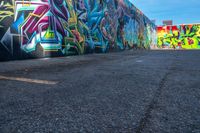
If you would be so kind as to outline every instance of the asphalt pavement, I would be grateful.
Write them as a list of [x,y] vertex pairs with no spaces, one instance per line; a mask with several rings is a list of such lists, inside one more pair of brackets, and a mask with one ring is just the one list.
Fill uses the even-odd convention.
[[111,133],[116,132],[129,133],[200,133],[200,51],[162,50],[147,51],[143,50],[136,50],[134,51],[128,51],[105,54],[92,54],[88,55],[38,59],[18,61],[0,62],[0,133],[56,133],[88,132]]

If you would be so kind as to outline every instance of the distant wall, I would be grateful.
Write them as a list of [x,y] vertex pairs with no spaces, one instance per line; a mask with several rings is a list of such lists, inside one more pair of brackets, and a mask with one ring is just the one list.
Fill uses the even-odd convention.
[[127,0],[0,0],[0,59],[20,59],[32,57],[57,56],[64,56],[72,54],[81,54],[97,52],[103,53],[105,52],[135,48],[149,48],[156,44],[156,27],[146,16]]
[[191,25],[186,25],[168,26],[159,26],[157,27],[158,43],[158,48],[166,48],[183,49],[200,49],[200,24],[189,24]]

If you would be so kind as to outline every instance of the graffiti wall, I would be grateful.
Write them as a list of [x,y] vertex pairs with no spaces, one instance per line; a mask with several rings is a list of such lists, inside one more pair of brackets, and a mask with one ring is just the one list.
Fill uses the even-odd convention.
[[169,26],[163,26],[157,27],[158,43],[158,47],[161,48],[166,48],[183,49],[200,49],[200,24],[190,24],[192,25],[187,25]]
[[74,54],[81,54],[97,52],[103,53],[111,51],[122,50],[134,48],[150,48],[151,46],[156,44],[156,27],[146,16],[127,0],[0,0],[0,59],[17,59],[33,57],[58,56],[64,56]]

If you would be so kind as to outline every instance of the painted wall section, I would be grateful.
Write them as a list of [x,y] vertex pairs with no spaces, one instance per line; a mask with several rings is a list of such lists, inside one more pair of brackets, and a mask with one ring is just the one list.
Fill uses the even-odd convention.
[[145,48],[147,49],[156,44],[156,26],[139,10],[127,0],[0,0],[0,55],[1,59],[14,59],[30,57],[59,56],[64,56],[72,54],[81,54],[97,52],[105,53],[114,50],[122,50],[134,48]]
[[200,49],[200,24],[189,24],[191,25],[186,25],[168,26],[161,26],[157,27],[158,43],[158,48],[166,48],[183,49]]

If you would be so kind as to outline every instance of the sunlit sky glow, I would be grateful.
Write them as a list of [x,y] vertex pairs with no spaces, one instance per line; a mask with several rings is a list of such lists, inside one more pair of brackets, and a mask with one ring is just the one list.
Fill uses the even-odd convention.
[[176,24],[181,24],[196,23],[200,23],[200,0],[130,0],[134,5],[142,11],[145,15],[151,19],[155,19],[157,25],[161,25],[162,24],[162,20],[173,20],[173,23]]

